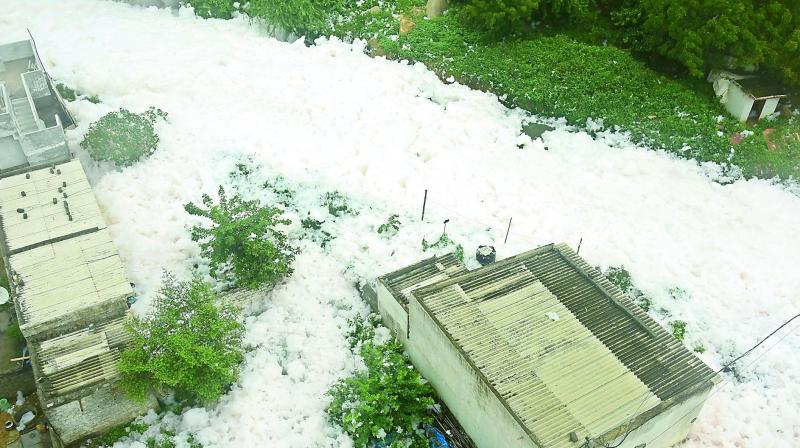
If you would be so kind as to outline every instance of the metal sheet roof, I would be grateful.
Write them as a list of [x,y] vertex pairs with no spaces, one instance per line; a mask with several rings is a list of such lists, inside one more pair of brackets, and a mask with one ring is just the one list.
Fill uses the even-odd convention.
[[410,293],[414,290],[467,272],[466,266],[452,254],[440,256],[434,256],[404,268],[385,275],[380,278],[395,297],[403,306],[407,305]]
[[101,229],[106,227],[93,192],[80,162],[76,160],[56,166],[0,179],[0,217],[2,221],[6,246],[11,253],[17,252],[49,240],[61,238],[94,228]]
[[130,334],[125,327],[128,317],[124,315],[110,321],[31,345],[40,379],[41,388],[47,399],[52,399],[104,381],[116,379],[120,376],[115,364],[119,361],[120,350],[130,339]]
[[672,404],[672,399],[713,378],[713,371],[657,324],[598,272],[565,245],[549,245],[414,291],[413,295],[454,343],[534,440],[543,447],[575,447],[569,436],[574,430],[581,441],[587,436],[594,439],[625,430],[634,417],[661,412]]
[[9,266],[13,273],[16,296],[24,322],[22,328],[44,322],[57,321],[76,311],[116,300],[122,300],[133,294],[125,269],[107,229],[105,229],[53,243],[45,244],[9,257]]

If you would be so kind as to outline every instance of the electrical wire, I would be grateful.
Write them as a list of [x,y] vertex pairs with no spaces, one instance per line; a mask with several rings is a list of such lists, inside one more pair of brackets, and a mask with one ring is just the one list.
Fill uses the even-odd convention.
[[[800,313],[798,313],[771,332],[752,347],[731,361],[727,363],[713,374],[710,378],[689,387],[695,387],[711,380],[715,376],[722,372],[726,372],[731,366],[746,356],[794,320],[800,317]],[[750,366],[783,341],[787,337],[800,327],[800,326],[789,332],[747,365]],[[654,438],[647,443],[649,443],[661,436],[677,424],[680,420],[694,412],[694,410],[703,405],[704,401],[684,415],[673,424],[668,427]],[[620,442],[615,445],[606,444],[604,448],[617,448],[622,445],[630,434],[636,429],[631,427],[626,433]],[[709,397],[713,396],[716,393],[730,380],[726,378]],[[635,418],[635,413],[631,421]]]

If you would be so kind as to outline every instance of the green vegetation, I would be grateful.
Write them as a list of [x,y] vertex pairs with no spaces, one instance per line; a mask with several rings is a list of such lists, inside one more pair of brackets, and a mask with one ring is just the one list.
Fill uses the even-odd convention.
[[380,225],[377,230],[377,233],[382,235],[391,236],[395,234],[399,230],[401,223],[399,220],[399,215],[393,213],[388,219],[386,223]]
[[10,291],[10,286],[5,267],[5,263],[4,259],[1,255],[0,258],[0,287],[4,288],[8,291]]
[[619,288],[625,293],[641,308],[647,313],[652,307],[652,298],[639,289],[635,287],[632,281],[630,273],[622,266],[616,267],[612,266],[603,272],[600,268],[596,268],[603,273],[610,282]]
[[628,10],[639,10],[640,21],[630,24],[641,28],[643,37],[645,50],[681,63],[693,76],[703,77],[710,68],[732,66],[738,68],[761,65],[790,84],[800,88],[800,2],[780,0],[641,0],[629,2]]
[[100,161],[109,161],[120,167],[130,166],[142,159],[150,156],[156,150],[159,140],[154,128],[155,123],[160,119],[165,119],[168,115],[159,109],[152,108],[140,114],[133,113],[125,109],[110,113],[102,117],[96,122],[91,124],[84,138],[80,144],[82,148],[87,149],[93,160]]
[[291,265],[298,251],[289,244],[287,236],[275,226],[291,224],[290,220],[281,218],[282,209],[261,205],[258,200],[246,201],[238,193],[229,199],[221,185],[218,192],[220,203],[214,204],[210,196],[204,194],[202,198],[203,208],[191,203],[185,205],[185,210],[191,215],[206,218],[211,221],[210,226],[197,225],[192,228],[192,239],[199,242],[203,256],[209,260],[212,275],[215,279],[232,282],[237,286],[255,289],[263,285],[273,285],[293,272]]
[[234,0],[182,0],[181,4],[186,5],[190,5],[194,8],[196,15],[206,18],[230,19],[237,8]]
[[339,217],[345,214],[352,214],[350,215],[358,214],[349,206],[346,196],[336,191],[326,193],[322,204],[327,208],[329,214],[334,217]]
[[132,399],[143,400],[151,388],[161,391],[172,390],[203,403],[212,402],[219,398],[238,377],[239,365],[243,360],[242,338],[244,330],[235,308],[218,303],[216,294],[210,285],[196,278],[188,282],[178,282],[171,274],[165,274],[162,286],[156,301],[154,312],[145,318],[134,318],[130,325],[133,340],[123,352],[118,367],[123,376],[120,386]]
[[703,353],[707,350],[706,349],[701,343],[698,343],[693,346],[693,351],[697,353]]
[[[784,117],[751,125],[744,125],[730,117],[714,96],[710,85],[695,75],[704,75],[707,69],[732,60],[738,67],[758,62],[791,85],[800,86],[800,6],[783,1],[725,0],[716,3],[706,0],[468,0],[454,3],[443,17],[424,19],[425,0],[256,0],[244,9],[252,17],[263,17],[292,31],[311,36],[330,33],[345,39],[366,39],[373,54],[422,62],[445,79],[450,77],[471,87],[495,93],[508,106],[519,107],[537,115],[565,118],[570,124],[593,131],[595,123],[602,122],[602,128],[630,133],[633,142],[667,150],[681,157],[738,166],[745,177],[800,177],[800,117]],[[412,31],[399,37],[401,15],[415,24]],[[735,145],[730,142],[747,130],[753,133]],[[643,61],[668,73],[659,73],[648,67]],[[498,39],[498,33],[516,32]],[[768,138],[763,132],[774,129]]]
[[10,339],[18,344],[22,344],[24,341],[24,337],[19,327],[19,323],[15,321],[8,326],[5,330],[5,335]]
[[57,82],[55,84],[55,88],[58,92],[61,97],[66,101],[75,101],[77,98],[77,92],[73,89],[63,83]]
[[[635,142],[665,149],[683,157],[739,166],[746,177],[800,177],[800,118],[792,117],[762,122],[749,128],[730,117],[714,96],[709,84],[702,80],[676,78],[655,72],[624,49],[601,44],[607,40],[625,46],[624,40],[636,36],[631,30],[618,31],[607,17],[595,17],[589,24],[577,25],[563,24],[556,28],[543,27],[499,40],[492,33],[479,31],[473,24],[467,5],[453,4],[445,16],[427,20],[416,16],[413,31],[398,38],[398,21],[391,16],[399,11],[411,15],[413,7],[426,2],[410,2],[402,6],[399,2],[385,2],[379,11],[370,10],[372,4],[368,2],[347,12],[334,30],[339,37],[372,39],[373,52],[395,58],[422,62],[445,78],[450,77],[471,87],[495,93],[509,106],[522,108],[538,115],[565,117],[570,124],[585,128],[589,119],[602,120],[604,128],[628,132]],[[635,16],[637,12],[625,11],[607,1],[605,5],[618,23],[623,23],[627,14]],[[729,139],[747,129],[754,133],[735,147]],[[762,133],[768,128],[776,128],[769,140]]]
[[463,8],[465,15],[471,23],[481,28],[497,33],[523,32],[529,29],[532,21],[544,20],[553,23],[565,21],[574,21],[586,19],[590,14],[591,0],[466,0]]
[[431,249],[444,249],[452,246],[454,249],[453,255],[458,259],[463,262],[464,260],[464,250],[462,245],[457,243],[450,238],[446,233],[442,233],[437,240],[432,243],[423,238],[422,243],[422,250],[427,251]]
[[277,25],[288,31],[298,35],[305,35],[312,38],[321,35],[332,26],[333,17],[342,5],[342,0],[249,0],[248,5],[244,10],[252,17],[264,19],[268,23]]
[[142,423],[132,422],[128,424],[124,424],[113,427],[101,435],[92,438],[81,446],[84,448],[95,448],[111,446],[118,441],[126,437],[132,433],[137,433],[142,434],[147,430],[148,426]]
[[674,321],[670,321],[670,325],[672,329],[672,333],[675,338],[680,341],[684,340],[686,332],[686,322],[679,320]]
[[433,390],[412,366],[399,343],[392,341],[382,345],[375,345],[371,338],[375,330],[367,331],[364,326],[372,323],[365,323],[350,334],[351,346],[357,348],[366,365],[366,369],[352,377],[341,380],[329,391],[332,401],[328,409],[329,418],[353,438],[356,446],[365,446],[374,441],[392,442],[386,446],[394,447],[428,448],[429,444],[422,430],[422,425],[432,423],[432,419],[428,413],[429,408],[434,405]]

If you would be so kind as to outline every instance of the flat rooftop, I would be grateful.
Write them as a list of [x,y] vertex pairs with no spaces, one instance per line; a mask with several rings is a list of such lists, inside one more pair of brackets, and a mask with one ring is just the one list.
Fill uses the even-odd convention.
[[49,168],[41,169],[0,179],[0,217],[7,250],[12,254],[44,242],[66,237],[93,229],[102,229],[106,226],[93,192],[80,162],[76,160]]
[[15,296],[21,315],[21,328],[26,336],[39,333],[40,327],[72,320],[78,315],[85,315],[111,302],[122,300],[133,294],[127,275],[80,162],[73,161],[52,167],[0,179],[0,218],[2,222],[2,235]]

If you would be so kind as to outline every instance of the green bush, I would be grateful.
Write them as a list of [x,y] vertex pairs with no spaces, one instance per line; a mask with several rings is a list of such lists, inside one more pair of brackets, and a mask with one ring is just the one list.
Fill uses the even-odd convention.
[[188,282],[179,282],[171,275],[165,274],[162,286],[156,299],[154,313],[142,319],[134,318],[129,325],[133,339],[123,352],[118,366],[122,374],[121,387],[128,395],[137,400],[143,400],[151,388],[161,391],[173,390],[191,397],[203,403],[209,403],[219,398],[238,377],[239,365],[243,360],[242,338],[244,326],[239,322],[237,311],[229,305],[219,304],[216,294],[210,285],[196,278]]
[[191,5],[194,9],[196,15],[201,17],[208,18],[230,19],[235,11],[236,11],[235,0],[183,0],[180,4]]
[[[497,41],[475,29],[464,25],[463,12],[453,6],[449,14],[435,19],[419,21],[412,32],[396,39],[382,38],[379,45],[392,57],[422,62],[443,77],[451,76],[460,83],[497,94],[506,105],[522,108],[539,115],[565,118],[570,124],[585,127],[589,118],[602,119],[605,128],[628,132],[634,142],[671,151],[682,157],[740,166],[745,177],[800,176],[800,143],[790,138],[780,151],[770,149],[759,132],[748,138],[734,150],[729,140],[732,134],[744,130],[745,126],[731,118],[718,102],[707,82],[676,80],[655,72],[623,50],[610,46],[589,45],[561,35],[526,38],[513,38]],[[759,125],[784,127],[786,119]]]
[[784,79],[789,84],[800,89],[800,2],[781,0],[758,1],[754,0],[599,0],[599,5],[616,27],[624,31],[622,42],[638,52],[661,56],[679,63],[690,73],[699,77],[705,76],[711,68],[742,68],[759,65]]
[[281,219],[282,210],[274,207],[263,206],[257,201],[246,201],[236,194],[229,199],[226,194],[224,188],[219,186],[219,203],[215,205],[209,196],[204,194],[202,200],[203,208],[191,203],[185,205],[185,209],[190,215],[204,217],[211,221],[210,226],[193,226],[192,231],[192,239],[199,242],[203,256],[209,260],[212,278],[234,282],[236,286],[255,289],[262,285],[270,285],[276,283],[293,272],[291,266],[297,250],[290,245],[286,235],[274,227],[278,225],[287,225],[292,222],[287,219]]
[[422,250],[427,251],[431,249],[443,249],[453,246],[453,255],[462,262],[464,261],[464,250],[462,245],[457,243],[450,238],[448,234],[444,233],[435,241],[430,242],[423,238],[422,243]]
[[377,230],[377,233],[382,235],[391,236],[395,234],[399,230],[401,223],[399,220],[399,215],[395,214],[391,214],[386,223],[380,225]]
[[333,24],[334,19],[341,9],[342,0],[249,0],[248,4],[245,9],[246,13],[252,17],[263,19],[270,24],[279,26],[289,32],[299,35],[304,35],[310,38],[318,37],[330,29]]
[[110,113],[102,117],[96,122],[91,124],[84,138],[80,144],[82,148],[87,149],[93,160],[100,161],[109,161],[120,167],[130,166],[142,159],[150,156],[156,150],[159,139],[153,127],[157,120],[166,118],[167,114],[159,109],[151,108],[145,112],[140,114],[133,113],[125,109]]
[[684,341],[686,330],[686,322],[679,320],[674,321],[670,321],[670,325],[672,329],[672,333],[675,338],[680,341]]
[[465,16],[473,23],[484,29],[499,33],[518,32],[528,29],[534,20],[542,20],[550,22],[569,21],[575,21],[587,18],[590,12],[591,0],[467,0],[463,8]]
[[378,346],[369,341],[364,341],[360,347],[360,354],[366,365],[366,370],[339,382],[329,391],[332,401],[328,409],[328,414],[332,422],[341,426],[353,439],[356,446],[367,446],[371,441],[388,440],[387,435],[392,437],[391,447],[402,447],[427,448],[429,444],[422,430],[422,425],[433,422],[427,411],[434,403],[432,388],[412,366],[401,345],[394,341]]

